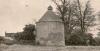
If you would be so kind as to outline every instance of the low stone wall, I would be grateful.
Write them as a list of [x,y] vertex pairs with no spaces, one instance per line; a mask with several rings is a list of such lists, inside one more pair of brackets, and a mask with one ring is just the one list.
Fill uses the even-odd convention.
[[100,51],[100,47],[96,47],[88,46],[84,47],[86,46],[68,46],[66,47],[36,47],[32,48],[35,49],[37,51]]
[[98,46],[73,46],[75,47],[70,46],[69,47],[65,47],[63,51],[100,51],[100,47]]
[[63,47],[51,46],[38,46],[24,45],[12,45],[14,46],[9,46],[8,49],[2,50],[5,51],[100,51],[100,46],[68,46],[64,47],[63,45]]

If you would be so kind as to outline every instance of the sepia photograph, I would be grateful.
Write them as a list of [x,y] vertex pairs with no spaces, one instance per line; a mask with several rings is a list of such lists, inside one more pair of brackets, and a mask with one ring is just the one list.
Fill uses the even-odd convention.
[[0,0],[0,51],[100,51],[100,15],[100,0]]

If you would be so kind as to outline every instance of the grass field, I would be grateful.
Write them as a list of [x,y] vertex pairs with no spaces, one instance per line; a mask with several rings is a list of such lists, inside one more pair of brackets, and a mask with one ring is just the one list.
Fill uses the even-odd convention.
[[2,44],[1,46],[0,44],[0,51],[100,51],[100,46],[65,46],[61,47],[53,46],[39,46],[25,45],[15,45],[17,44],[13,45],[6,45]]

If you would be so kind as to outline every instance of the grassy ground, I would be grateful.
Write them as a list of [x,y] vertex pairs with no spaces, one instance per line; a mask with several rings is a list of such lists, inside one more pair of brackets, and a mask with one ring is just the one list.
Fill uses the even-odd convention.
[[4,50],[8,49],[8,45],[2,44],[0,44],[0,51],[4,51]]
[[17,44],[13,45],[7,45],[1,44],[0,47],[0,51],[100,51],[100,46],[64,46],[60,47],[54,46],[39,46],[25,45],[15,45]]
[[[14,44],[16,45],[9,45],[11,46],[5,45],[1,45],[0,47],[0,51],[51,51],[55,51],[55,48],[51,47],[42,46],[38,46],[26,45],[18,45]],[[52,49],[53,49],[54,50],[52,50]]]

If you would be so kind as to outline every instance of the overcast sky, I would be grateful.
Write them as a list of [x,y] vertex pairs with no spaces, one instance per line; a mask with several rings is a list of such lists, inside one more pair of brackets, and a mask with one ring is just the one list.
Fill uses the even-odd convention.
[[[38,20],[45,12],[46,11],[48,6],[51,5],[51,1],[49,0],[0,0],[0,35],[4,35],[5,31],[8,32],[18,32],[23,30],[21,29],[25,26],[24,25],[31,23],[34,23],[34,20]],[[96,11],[100,11],[100,7],[99,9],[100,5],[100,0],[91,0],[92,2],[93,7],[95,10]]]

